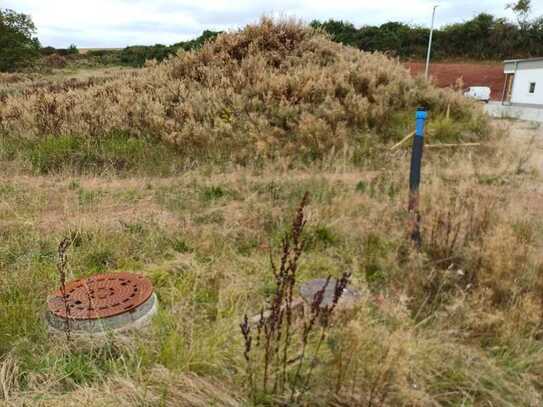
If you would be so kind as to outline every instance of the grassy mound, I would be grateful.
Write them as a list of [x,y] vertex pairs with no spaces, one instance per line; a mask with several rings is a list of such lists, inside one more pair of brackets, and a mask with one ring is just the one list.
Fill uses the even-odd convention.
[[30,89],[23,95],[8,95],[0,107],[0,134],[20,135],[33,138],[60,135],[100,137],[116,132],[137,136],[152,136],[175,144],[184,152],[193,157],[218,156],[239,161],[261,157],[272,157],[283,155],[313,158],[337,149],[354,148],[370,141],[380,141],[399,137],[411,123],[413,110],[418,105],[426,105],[435,117],[443,114],[449,106],[452,119],[460,125],[459,131],[481,134],[485,127],[483,117],[479,109],[456,93],[437,89],[422,80],[412,78],[400,63],[382,54],[367,53],[332,42],[322,34],[293,21],[274,22],[264,18],[258,25],[248,26],[239,32],[224,34],[197,51],[183,52],[161,64],[148,64],[147,68],[138,72],[120,73],[106,82],[90,81],[86,87],[60,87],[56,90],[38,88]]

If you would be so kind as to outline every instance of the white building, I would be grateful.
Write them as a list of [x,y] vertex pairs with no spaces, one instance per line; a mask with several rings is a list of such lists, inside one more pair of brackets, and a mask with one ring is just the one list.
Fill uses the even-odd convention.
[[543,107],[543,58],[534,58],[530,59],[526,59],[508,60],[504,61],[505,84],[503,92],[502,103],[508,105],[524,105],[527,107]]
[[485,107],[487,113],[491,116],[501,118],[513,118],[521,120],[539,122],[543,123],[543,58],[532,58],[530,59],[524,59],[508,60],[504,61],[505,82],[501,102],[494,102],[488,103]]

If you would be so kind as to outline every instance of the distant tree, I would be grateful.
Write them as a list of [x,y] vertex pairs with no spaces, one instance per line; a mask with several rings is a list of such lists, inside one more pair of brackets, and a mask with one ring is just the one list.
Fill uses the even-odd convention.
[[380,38],[376,45],[377,45],[377,50],[393,52],[399,56],[406,56],[408,53],[408,49],[409,33],[411,29],[408,25],[398,22],[390,22],[383,24],[379,27],[380,33]]
[[71,44],[68,48],[67,50],[67,54],[70,55],[74,55],[79,54],[79,51],[76,45],[75,44]]
[[209,41],[213,41],[221,32],[212,31],[208,30],[204,30],[200,36],[195,39],[187,41],[174,44],[169,47],[171,52],[171,53],[175,53],[179,49],[187,51],[200,48],[205,43]]
[[352,46],[356,44],[357,36],[357,30],[352,23],[330,19],[327,21],[322,23],[316,20],[315,20],[310,23],[311,27],[316,29],[320,29],[325,31],[331,36],[334,41],[342,43],[346,45],[350,45]]
[[39,55],[40,45],[38,39],[34,37],[36,28],[30,16],[7,9],[0,9],[0,71],[12,71],[30,65]]
[[543,16],[541,16],[526,24],[525,29],[523,33],[524,45],[529,51],[527,56],[532,57],[541,57],[543,54]]
[[485,13],[481,13],[472,19],[464,23],[459,23],[450,25],[443,28],[443,41],[439,44],[443,49],[446,55],[463,56],[461,55],[477,58],[491,58],[496,51],[490,47],[488,42],[495,23],[494,16]]
[[56,50],[54,47],[50,46],[45,46],[47,47],[42,47],[40,50],[41,55],[45,55],[45,56],[53,54],[57,51]]
[[221,31],[204,30],[202,34],[197,38],[197,40],[202,46],[205,42],[214,40],[218,35],[222,33],[222,31]]
[[[482,13],[464,22],[452,24],[435,30],[433,52],[436,59],[457,58],[470,58],[482,60],[491,60],[537,56],[543,55],[543,16],[532,20],[527,18],[532,6],[529,0],[519,0],[509,7],[517,13],[525,13],[515,22],[502,18],[498,18],[486,13]],[[429,29],[397,22],[390,22],[377,26],[366,25],[359,28],[354,27],[350,22],[329,20],[325,22],[313,21],[310,26],[328,32],[333,40],[370,52],[377,51],[388,52],[403,58],[425,58]]]
[[205,42],[214,40],[215,38],[220,32],[205,30],[200,36],[192,40],[181,42],[168,46],[161,44],[157,44],[150,46],[129,46],[121,50],[119,54],[121,63],[127,65],[138,67],[144,66],[145,61],[154,59],[160,62],[172,55],[181,50],[187,51],[200,48]]
[[506,9],[510,9],[517,15],[517,19],[520,25],[522,26],[526,25],[529,15],[531,11],[531,0],[518,0],[507,4]]
[[506,9],[512,9],[514,12],[519,13],[527,14],[530,12],[531,8],[531,0],[517,0],[516,2],[510,3],[507,4]]

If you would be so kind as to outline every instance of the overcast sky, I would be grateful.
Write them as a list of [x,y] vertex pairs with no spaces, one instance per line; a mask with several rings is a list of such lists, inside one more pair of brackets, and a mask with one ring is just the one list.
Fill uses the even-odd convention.
[[[57,47],[66,47],[73,43],[81,48],[92,47],[123,47],[127,45],[164,43],[168,44],[197,37],[204,29],[217,30],[234,29],[258,20],[262,15],[275,16],[294,16],[308,22],[314,19],[341,19],[351,21],[356,25],[371,24],[377,25],[389,21],[401,21],[407,23],[430,26],[431,10],[434,0],[256,0],[0,0],[0,8],[9,8],[31,15],[38,29],[38,36],[42,44]],[[511,0],[441,0],[436,19],[438,25],[466,20],[481,12],[486,12],[499,16],[512,17],[511,13],[505,11],[505,4]],[[533,15],[543,15],[543,1],[535,0]]]

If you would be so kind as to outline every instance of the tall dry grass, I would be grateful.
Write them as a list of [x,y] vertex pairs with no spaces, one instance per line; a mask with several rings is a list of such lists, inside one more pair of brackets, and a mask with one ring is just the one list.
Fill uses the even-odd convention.
[[465,124],[464,129],[481,135],[485,129],[483,114],[475,105],[452,91],[437,89],[421,79],[414,79],[398,61],[378,53],[366,53],[333,42],[323,35],[295,21],[274,21],[265,18],[258,24],[249,26],[237,32],[223,34],[197,51],[183,52],[161,64],[149,63],[143,71],[117,74],[108,81],[90,81],[72,86],[61,86],[53,91],[47,88],[37,87],[20,95],[6,95],[0,107],[0,134],[32,138],[61,135],[99,137],[118,130],[136,136],[153,136],[174,144],[187,154],[220,156],[242,160],[283,155],[313,158],[333,150],[356,145],[361,139],[382,140],[394,135],[393,129],[407,125],[401,119],[416,106],[425,105],[436,115],[445,112],[449,105],[453,121]]
[[[22,168],[14,167],[0,182],[0,405],[82,406],[87,405],[251,405],[239,320],[244,314],[253,315],[274,298],[274,281],[269,262],[269,248],[279,245],[305,189],[314,197],[307,209],[308,223],[301,236],[308,245],[297,267],[297,282],[352,270],[352,285],[363,294],[353,313],[332,322],[310,365],[311,379],[305,393],[307,405],[368,406],[537,406],[543,404],[543,282],[541,178],[531,170],[530,153],[537,153],[541,143],[525,146],[502,137],[489,138],[481,149],[436,149],[425,152],[421,190],[422,250],[414,249],[407,238],[409,152],[379,148],[379,159],[357,163],[332,151],[374,140],[380,143],[413,121],[411,108],[422,102],[432,108],[431,137],[453,140],[468,132],[484,136],[485,123],[477,109],[454,93],[441,91],[410,77],[394,60],[342,47],[294,22],[264,22],[221,37],[198,52],[181,54],[163,64],[117,75],[105,82],[52,91],[33,87],[7,95],[0,114],[3,134],[38,141],[30,156],[46,176],[32,177]],[[87,343],[70,350],[64,342],[48,336],[43,317],[46,295],[57,286],[56,251],[58,240],[74,229],[79,232],[69,257],[74,277],[119,270],[142,272],[153,281],[162,306],[148,331],[133,334],[127,342],[112,337],[103,344]],[[175,177],[154,177],[158,159],[169,160],[153,143],[130,146],[125,137],[111,139],[105,152],[121,151],[113,158],[138,161],[143,172],[120,177],[99,171],[104,155],[93,140],[107,141],[109,132],[121,130],[137,137],[153,135],[193,154],[222,154],[240,160],[278,154],[324,156],[322,161],[293,167],[288,159],[265,162],[262,166],[197,165]],[[86,176],[65,166],[67,160],[89,170]],[[0,149],[0,165],[11,159]],[[450,104],[451,118],[439,115]]]
[[[541,406],[543,369],[541,270],[541,231],[540,178],[529,172],[516,172],[524,151],[502,139],[491,139],[495,149],[486,153],[476,150],[428,150],[424,161],[421,205],[423,240],[421,252],[410,247],[407,237],[408,155],[402,151],[388,152],[377,169],[362,169],[337,161],[329,168],[288,169],[275,162],[262,170],[244,167],[228,171],[196,169],[174,178],[75,177],[49,176],[45,177],[7,176],[0,185],[2,191],[0,249],[0,303],[6,312],[0,313],[0,352],[6,361],[8,405],[80,406],[89,405],[251,405],[239,321],[243,314],[254,315],[274,299],[274,281],[269,260],[269,247],[279,245],[304,190],[310,190],[313,198],[306,211],[309,221],[304,233],[308,248],[300,258],[297,282],[352,270],[352,286],[364,294],[350,317],[331,324],[312,367],[306,405],[369,406]],[[75,226],[82,236],[69,254],[74,277],[116,270],[139,271],[153,281],[162,306],[149,331],[133,334],[127,344],[81,345],[70,353],[65,343],[48,337],[42,318],[45,297],[59,284],[55,266],[57,241]]]

